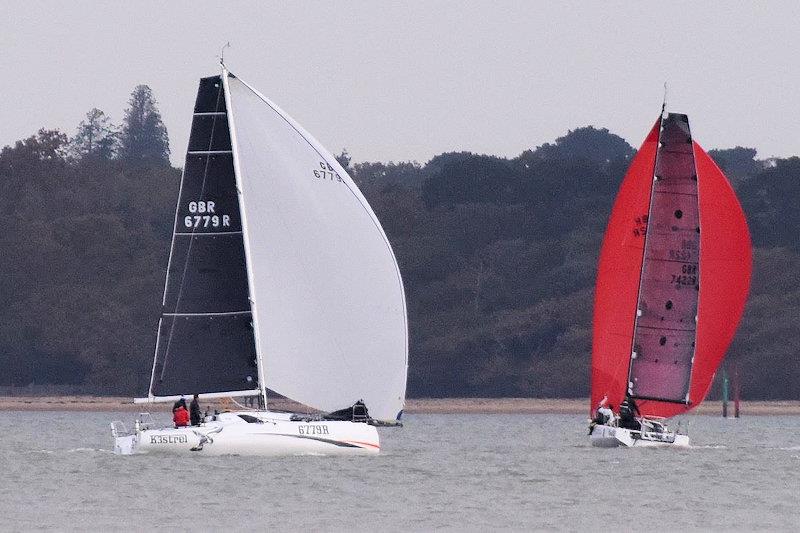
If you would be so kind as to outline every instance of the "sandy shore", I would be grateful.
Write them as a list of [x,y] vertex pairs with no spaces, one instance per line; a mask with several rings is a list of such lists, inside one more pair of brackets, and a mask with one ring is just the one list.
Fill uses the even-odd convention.
[[[406,413],[450,414],[471,413],[494,414],[544,414],[548,413],[578,415],[588,414],[588,399],[494,398],[446,398],[444,399],[407,399]],[[146,410],[157,411],[161,406],[150,406],[135,404],[128,397],[62,396],[0,396],[0,411],[121,411],[136,412]],[[800,401],[746,401],[741,404],[742,416],[763,415],[800,415]],[[270,407],[274,409],[301,412],[308,412],[306,408],[287,400],[270,401]],[[717,415],[721,413],[721,401],[710,401],[703,404],[693,412],[701,414]],[[228,409],[236,407],[231,402],[223,402],[215,403],[203,401],[203,406],[209,405],[213,408]],[[732,402],[729,406],[731,415],[733,408]]]

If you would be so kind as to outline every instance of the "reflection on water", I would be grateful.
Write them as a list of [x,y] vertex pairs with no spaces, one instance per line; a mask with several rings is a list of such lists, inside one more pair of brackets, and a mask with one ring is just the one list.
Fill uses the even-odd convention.
[[796,529],[800,523],[800,417],[746,417],[735,421],[706,416],[688,417],[693,447],[687,450],[653,449],[598,449],[589,447],[584,417],[557,415],[408,415],[404,429],[381,429],[383,454],[376,457],[304,457],[272,458],[188,456],[180,459],[148,456],[114,457],[107,423],[114,419],[131,420],[131,413],[5,412],[0,413],[0,462],[4,474],[0,489],[0,529],[25,530],[40,527],[56,529],[150,528],[262,530],[272,528],[295,530],[521,529],[649,528],[742,529]]

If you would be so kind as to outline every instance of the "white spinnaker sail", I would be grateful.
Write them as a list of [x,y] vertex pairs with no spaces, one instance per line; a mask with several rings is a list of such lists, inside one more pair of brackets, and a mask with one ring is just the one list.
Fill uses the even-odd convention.
[[299,402],[326,411],[344,408],[363,398],[373,418],[387,420],[395,419],[403,408],[406,388],[408,344],[405,298],[399,269],[387,238],[370,206],[350,177],[329,152],[283,111],[236,77],[226,77],[231,131],[242,191],[246,240],[257,324],[256,335],[267,387]]

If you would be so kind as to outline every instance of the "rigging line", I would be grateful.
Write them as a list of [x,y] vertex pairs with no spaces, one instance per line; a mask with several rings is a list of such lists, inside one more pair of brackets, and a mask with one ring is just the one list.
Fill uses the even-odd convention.
[[[181,280],[173,314],[177,316],[182,296],[194,241],[194,235],[196,228],[193,224],[191,230],[191,235],[181,276]],[[173,316],[163,360],[160,378],[163,381],[167,366],[167,362],[177,320],[175,316]],[[202,182],[198,200],[201,201],[204,195],[207,180],[211,157],[207,155],[204,169]],[[212,126],[208,144],[209,151],[213,143],[216,129],[217,116],[212,116]],[[220,78],[218,95],[215,109],[219,109],[220,101],[220,97],[223,93],[224,87]]]

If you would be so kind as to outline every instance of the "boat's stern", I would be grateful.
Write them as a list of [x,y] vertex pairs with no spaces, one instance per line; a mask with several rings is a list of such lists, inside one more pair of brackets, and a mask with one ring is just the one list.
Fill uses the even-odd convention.
[[126,427],[122,421],[114,421],[110,423],[112,436],[114,443],[114,453],[118,455],[132,455],[135,451],[136,439],[136,435],[128,432]]
[[620,446],[622,444],[617,434],[618,428],[599,424],[593,427],[590,436],[590,441],[593,447],[611,448]]
[[642,419],[645,430],[639,430],[601,425],[595,425],[589,439],[592,446],[608,448],[617,447],[689,447],[690,443],[689,436],[668,430],[663,424],[657,423],[658,430],[653,430],[653,420]]

